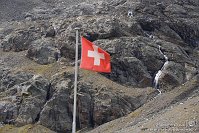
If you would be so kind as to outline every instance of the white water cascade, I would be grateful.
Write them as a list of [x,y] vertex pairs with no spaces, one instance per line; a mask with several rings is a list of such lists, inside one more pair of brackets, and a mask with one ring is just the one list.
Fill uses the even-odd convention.
[[161,51],[161,47],[162,46],[158,45],[159,48],[159,52],[164,56],[165,60],[165,62],[161,69],[156,73],[154,80],[154,88],[158,90],[159,92],[159,94],[163,93],[159,90],[158,83],[159,79],[162,74],[163,70],[168,66],[169,60],[168,62],[168,57]]

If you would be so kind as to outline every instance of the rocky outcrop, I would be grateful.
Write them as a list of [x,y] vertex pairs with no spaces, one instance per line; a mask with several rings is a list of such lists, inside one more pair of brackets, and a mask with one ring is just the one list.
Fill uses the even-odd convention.
[[[0,94],[0,107],[1,121],[5,124],[14,124],[18,126],[23,126],[27,124],[32,124],[37,123],[49,128],[52,130],[60,132],[69,132],[71,129],[72,118],[73,96],[73,74],[65,72],[60,74],[57,74],[52,77],[51,83],[44,78],[38,75],[34,75],[30,73],[21,72],[13,73],[11,72],[7,75],[2,75],[1,80],[1,84],[4,89]],[[100,125],[104,123],[115,119],[125,115],[136,109],[142,105],[156,93],[153,89],[149,88],[144,89],[141,91],[135,90],[139,92],[131,96],[125,92],[121,92],[119,88],[116,90],[107,86],[107,84],[95,86],[93,82],[87,83],[83,80],[80,79],[78,85],[78,97],[77,104],[78,102],[77,113],[77,125],[78,129],[89,127],[95,127]],[[129,88],[128,91],[132,92],[136,91]]]
[[16,125],[23,125],[37,122],[39,118],[40,112],[42,108],[46,101],[47,95],[48,97],[49,86],[49,82],[41,77],[37,76],[34,76],[32,82],[31,80],[20,85],[22,86],[17,86],[17,87],[22,89],[20,91],[22,97],[21,102],[19,105],[19,113],[15,121],[16,123]]
[[[11,123],[19,126],[37,123],[58,132],[70,132],[72,123],[73,88],[73,77],[71,65],[74,65],[75,45],[75,32],[74,28],[79,27],[81,35],[86,37],[91,41],[111,54],[112,73],[108,74],[101,74],[97,75],[83,72],[79,75],[78,94],[77,128],[82,129],[88,127],[96,127],[102,124],[123,116],[135,110],[147,102],[147,100],[156,95],[157,91],[150,87],[154,87],[154,81],[158,76],[157,88],[163,92],[167,93],[189,81],[199,72],[199,39],[199,25],[198,20],[199,16],[198,9],[199,4],[197,0],[177,0],[173,1],[169,0],[110,0],[106,1],[102,0],[98,1],[84,0],[80,1],[74,0],[69,2],[61,0],[58,1],[48,0],[40,2],[41,6],[31,7],[33,9],[25,14],[25,19],[22,21],[13,21],[0,24],[0,44],[1,50],[8,52],[26,53],[27,60],[36,62],[38,66],[52,64],[48,65],[53,69],[54,65],[60,69],[59,73],[53,76],[47,76],[48,80],[42,76],[46,75],[37,76],[39,72],[32,68],[21,65],[13,67],[11,62],[18,58],[9,57],[4,60],[4,56],[0,57],[0,120],[4,123]],[[18,71],[19,67],[24,66],[23,71]],[[59,62],[59,57],[62,57],[63,62]],[[87,77],[92,77],[92,80],[88,80]],[[101,84],[101,78],[105,80]],[[156,75],[161,71],[160,76]],[[61,66],[66,61],[65,66]],[[81,51],[81,45],[78,50]],[[79,51],[79,59],[81,54]]]
[[5,71],[7,70],[1,69],[2,74],[1,77],[0,83],[1,87],[1,92],[7,91],[7,90],[17,84],[23,83],[24,82],[32,78],[33,76],[32,74],[23,72],[19,72],[12,74],[14,73],[9,72],[9,70]]
[[38,31],[34,31],[34,29],[30,29],[29,31],[20,30],[10,34],[5,37],[1,45],[2,45],[4,51],[8,51],[12,50],[18,52],[18,51],[27,50],[27,49],[32,41],[38,39],[38,36],[40,36]]
[[[107,122],[125,115],[129,113],[145,103],[147,99],[153,95],[153,91],[151,92],[147,89],[147,93],[143,95],[128,96],[127,94],[116,91],[116,93],[112,88],[108,88],[106,85],[102,86],[94,86],[93,83],[86,83],[80,80],[78,84],[78,89],[77,112],[77,128],[80,129],[88,127],[94,127],[102,124],[103,123]],[[39,122],[38,123],[53,130],[61,132],[65,131],[70,131],[71,129],[72,118],[73,88],[72,89],[73,81],[72,83],[73,76],[68,73],[62,73],[64,74],[54,76],[51,83],[52,87],[52,95],[45,105],[40,114]]]
[[54,77],[51,82],[51,93],[48,98],[50,98],[49,99],[43,107],[43,108],[40,114],[39,121],[38,123],[53,130],[60,132],[68,132],[71,130],[72,116],[72,97],[70,97],[72,89],[71,87],[72,83],[71,78],[72,75],[66,74],[68,73],[63,73],[60,77],[60,75]]
[[[68,28],[63,32],[59,34],[61,34],[59,38],[58,36],[58,41],[59,45],[61,48],[61,52],[63,56],[68,58],[68,57],[73,59],[74,58],[75,36],[74,32],[74,28],[78,26],[81,30],[82,33],[83,31],[83,35],[90,34],[90,38],[89,39],[90,41],[94,41],[98,39],[103,39],[119,37],[132,35],[132,34],[127,23],[122,22],[115,17],[106,16],[96,17],[91,17],[87,16],[89,17],[78,17],[77,19],[73,19],[70,21],[63,22],[62,26]],[[137,26],[136,23],[135,26]]]
[[[158,71],[159,70],[160,70],[164,63],[164,57],[159,51],[158,45],[162,45],[162,47],[161,48],[168,57],[169,61],[169,65],[165,72],[166,73],[174,74],[175,75],[180,78],[180,81],[173,79],[174,80],[169,79],[170,81],[179,85],[185,81],[185,70],[184,63],[186,62],[190,64],[191,63],[190,58],[185,51],[181,46],[176,46],[175,44],[166,42],[162,40],[157,40],[151,39],[153,40],[143,37],[127,37],[123,38],[110,40],[101,40],[94,42],[98,45],[108,50],[108,52],[112,54],[113,66],[113,72],[109,75],[112,79],[126,84],[142,86],[143,85],[147,86],[151,86],[153,82],[153,78]],[[174,66],[176,72],[172,71],[175,70],[170,67],[174,65],[176,61],[177,63],[177,70]],[[130,60],[133,60],[132,65],[130,61]],[[166,83],[167,85],[166,80],[162,81]],[[116,52],[119,51],[121,52]],[[137,64],[136,62],[137,59]]]
[[7,76],[4,76],[2,79],[1,84],[5,85],[6,87],[4,91],[0,93],[1,108],[0,109],[1,118],[1,122],[5,123],[10,123],[20,125],[25,125],[30,123],[34,123],[38,121],[39,114],[44,104],[45,103],[49,88],[49,82],[45,79],[40,76],[34,75],[27,73],[17,73],[15,74],[11,73]]
[[140,60],[135,57],[122,57],[124,58],[115,59],[115,62],[112,63],[113,67],[112,66],[112,71],[113,71],[111,75],[110,74],[110,78],[116,81],[118,81],[124,84],[135,86],[144,87],[151,86],[152,84],[152,78],[148,72],[147,69]]
[[159,78],[159,88],[164,88],[164,92],[166,89],[166,91],[170,90],[174,87],[179,85],[185,82],[186,80],[185,74],[186,70],[185,72],[185,67],[184,67],[181,65],[177,63],[170,61],[167,65],[162,72],[161,76]]
[[59,57],[60,59],[60,52],[58,48],[55,47],[57,47],[56,44],[55,40],[54,40],[50,38],[42,38],[44,39],[40,39],[33,42],[32,43],[27,52],[27,57],[33,60],[39,64],[49,64],[54,62],[58,60]]

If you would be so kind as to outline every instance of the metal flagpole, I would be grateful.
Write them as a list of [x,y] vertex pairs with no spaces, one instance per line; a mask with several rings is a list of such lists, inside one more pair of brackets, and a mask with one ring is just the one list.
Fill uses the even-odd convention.
[[75,63],[75,75],[74,90],[74,101],[73,105],[74,103],[73,110],[73,118],[72,129],[72,133],[75,133],[76,131],[76,113],[77,99],[77,83],[78,69],[78,46],[79,34],[79,30],[78,32],[79,28],[75,28],[76,32],[76,48]]

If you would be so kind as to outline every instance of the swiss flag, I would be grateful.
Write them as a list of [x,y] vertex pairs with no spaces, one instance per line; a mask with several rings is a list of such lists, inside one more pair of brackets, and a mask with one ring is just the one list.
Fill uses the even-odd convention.
[[88,40],[86,38],[82,37],[81,39],[82,45],[82,50],[81,61],[80,68],[90,70],[99,72],[103,72],[110,73],[111,71],[110,55],[105,51],[98,47]]

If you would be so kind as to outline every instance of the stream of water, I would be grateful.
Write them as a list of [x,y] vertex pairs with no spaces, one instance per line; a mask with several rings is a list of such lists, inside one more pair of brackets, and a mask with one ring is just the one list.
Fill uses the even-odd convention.
[[164,64],[161,68],[156,74],[154,80],[154,88],[158,90],[160,95],[162,93],[158,86],[159,82],[158,84],[159,80],[159,78],[160,78],[163,72],[163,71],[168,65],[169,64],[168,57],[162,52],[161,47],[162,46],[158,45],[159,48],[159,52],[163,55],[165,59],[165,63]]

